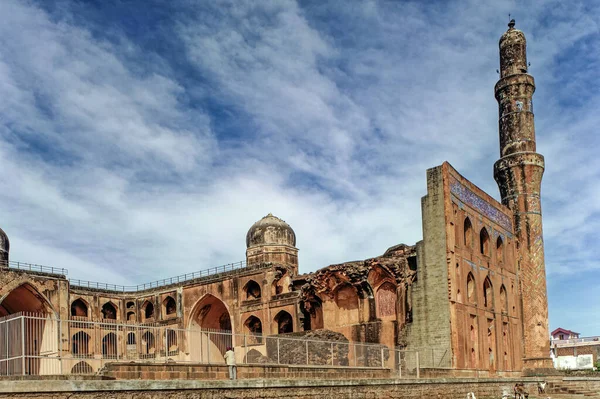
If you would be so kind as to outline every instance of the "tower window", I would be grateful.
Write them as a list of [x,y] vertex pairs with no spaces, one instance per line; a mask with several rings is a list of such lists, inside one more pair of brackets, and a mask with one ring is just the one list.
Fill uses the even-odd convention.
[[498,237],[496,244],[496,258],[498,263],[502,263],[503,261],[504,254],[503,253],[504,249],[503,246],[503,242],[501,237]]

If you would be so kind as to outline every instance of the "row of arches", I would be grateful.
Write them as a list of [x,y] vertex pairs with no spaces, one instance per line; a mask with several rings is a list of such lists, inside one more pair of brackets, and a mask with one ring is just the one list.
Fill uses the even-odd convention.
[[[489,277],[486,276],[483,283],[481,294],[483,301],[483,306],[486,308],[494,308],[494,292],[492,283]],[[478,295],[476,285],[475,278],[472,272],[469,272],[467,276],[466,285],[466,298],[469,303],[477,303]],[[499,291],[500,312],[507,313],[509,304],[506,287],[502,284]],[[463,301],[461,290],[459,289],[457,294],[459,303]]]
[[[488,256],[492,256],[491,251],[490,236],[485,226],[479,231],[479,252],[484,255]],[[473,248],[474,244],[474,230],[470,220],[467,216],[464,221],[463,240],[464,245],[469,248]],[[495,249],[496,259],[498,263],[502,263],[504,260],[504,243],[501,236],[497,237],[495,245]]]
[[[93,355],[92,344],[92,338],[86,331],[80,331],[71,336],[71,351],[73,355],[80,357],[85,357]],[[101,353],[104,358],[117,358],[118,344],[118,337],[113,331],[104,335],[101,342]],[[156,341],[154,333],[150,331],[144,331],[141,336],[141,341],[138,349],[141,357],[153,355],[156,349]],[[170,353],[177,350],[178,344],[177,333],[173,330],[167,330],[163,333],[166,339],[168,349]],[[126,343],[128,347],[137,345],[137,332],[129,332],[126,336]]]
[[[89,318],[90,316],[88,303],[83,298],[78,298],[71,303],[71,317],[84,318]],[[109,301],[102,306],[101,311],[102,318],[108,320],[116,320],[117,318],[118,309],[116,305]],[[154,304],[147,299],[143,304],[141,308],[142,321],[152,320],[156,317]],[[168,295],[162,302],[163,307],[163,311],[166,316],[170,316],[176,314],[177,306],[175,299]],[[127,321],[137,321],[135,306],[135,302],[129,301],[126,305],[126,317]]]

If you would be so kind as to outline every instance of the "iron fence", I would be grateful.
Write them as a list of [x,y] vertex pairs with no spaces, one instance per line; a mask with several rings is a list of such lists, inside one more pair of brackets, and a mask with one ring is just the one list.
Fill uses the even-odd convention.
[[223,355],[228,347],[234,348],[237,364],[305,365],[319,367],[383,368],[393,370],[399,378],[418,378],[424,368],[449,368],[448,357],[443,351],[428,349],[413,351],[393,349],[381,344],[318,340],[281,335],[237,334],[226,331],[203,329],[183,329],[175,326],[134,324],[107,321],[99,322],[81,318],[58,320],[48,316],[32,314],[17,314],[0,319],[0,375],[94,374],[111,362],[126,362],[225,364]]
[[99,289],[117,292],[136,292],[164,286],[183,282],[195,279],[219,274],[220,273],[229,272],[243,269],[247,266],[246,261],[240,261],[191,273],[184,274],[169,278],[164,279],[142,284],[128,286],[88,281],[76,279],[69,279],[70,284],[77,287]]
[[59,268],[41,265],[15,261],[0,260],[0,267],[39,272],[64,276],[68,274],[68,270],[64,268]]

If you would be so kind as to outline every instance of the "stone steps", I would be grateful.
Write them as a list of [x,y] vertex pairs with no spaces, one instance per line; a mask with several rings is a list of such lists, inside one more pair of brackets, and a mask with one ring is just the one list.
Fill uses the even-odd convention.
[[576,395],[585,397],[590,398],[595,397],[600,398],[600,393],[596,390],[592,390],[582,385],[575,383],[571,383],[564,381],[560,382],[550,382],[547,387],[546,392],[550,394],[563,394]]

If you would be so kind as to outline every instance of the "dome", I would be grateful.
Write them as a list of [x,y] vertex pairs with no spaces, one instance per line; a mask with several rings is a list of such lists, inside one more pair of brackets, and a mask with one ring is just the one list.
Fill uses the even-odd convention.
[[292,228],[283,220],[270,213],[252,225],[247,234],[246,241],[247,248],[262,245],[286,245],[295,247],[296,243],[296,237]]

